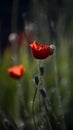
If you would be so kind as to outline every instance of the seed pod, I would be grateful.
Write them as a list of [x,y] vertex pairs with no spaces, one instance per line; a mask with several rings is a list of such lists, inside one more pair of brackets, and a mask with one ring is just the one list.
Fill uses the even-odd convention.
[[36,85],[40,84],[39,83],[39,77],[37,76],[35,76],[35,79],[34,77]]
[[41,94],[43,97],[44,98],[47,96],[46,91],[47,90],[43,87],[44,88],[40,88],[39,90]]

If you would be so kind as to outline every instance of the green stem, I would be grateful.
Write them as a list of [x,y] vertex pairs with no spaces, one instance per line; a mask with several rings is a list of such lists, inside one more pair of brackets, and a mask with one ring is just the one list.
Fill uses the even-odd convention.
[[[43,61],[39,60],[39,79],[40,77],[39,81],[40,79],[39,89],[43,87],[44,83],[43,80],[44,82],[43,75],[45,74],[41,75],[40,71],[40,67],[42,67],[44,66],[40,64],[43,64],[41,62]],[[46,111],[46,115],[48,114],[48,110],[46,106],[46,104],[44,98],[41,97],[40,92],[39,95],[39,109],[41,114],[41,106],[42,108],[41,103],[43,103]],[[51,125],[49,116],[46,116],[46,119],[47,122],[50,130],[52,130],[52,126]],[[42,118],[40,114],[40,116],[40,121]],[[40,125],[40,130],[41,130],[41,126]],[[44,69],[44,68],[43,67],[43,69]],[[48,117],[48,118],[47,119],[47,117]]]
[[[41,111],[41,97],[39,92],[39,121],[40,123],[39,130],[41,130],[41,113],[40,115]],[[39,81],[39,90],[42,84],[42,82],[40,72],[40,67],[41,61],[39,59],[38,64],[38,69]]]

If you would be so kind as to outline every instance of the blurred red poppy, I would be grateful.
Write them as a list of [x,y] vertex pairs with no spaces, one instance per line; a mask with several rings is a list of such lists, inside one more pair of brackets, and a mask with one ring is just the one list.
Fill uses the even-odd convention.
[[25,72],[25,68],[21,65],[17,65],[19,66],[14,66],[8,69],[8,73],[10,76],[11,77],[17,79],[21,78]]
[[24,37],[24,33],[20,33],[22,34],[19,34],[17,42],[19,46],[22,46],[23,45]]
[[38,44],[39,43],[35,41],[31,44],[29,44],[30,47],[32,51],[33,56],[37,59],[45,59],[49,56],[53,54],[54,50],[54,48],[48,45],[44,45]]

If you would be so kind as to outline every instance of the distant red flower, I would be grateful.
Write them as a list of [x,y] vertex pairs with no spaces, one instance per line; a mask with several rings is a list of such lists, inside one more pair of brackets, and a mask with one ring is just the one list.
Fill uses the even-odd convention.
[[19,66],[14,66],[8,69],[8,73],[10,76],[11,77],[17,79],[21,78],[25,72],[25,68],[21,65],[17,65]]
[[35,41],[33,43],[29,45],[32,51],[33,56],[37,59],[44,59],[53,54],[54,50],[55,49],[51,46],[47,45],[43,45],[39,44]]
[[22,34],[19,34],[17,42],[18,45],[21,46],[24,39],[24,33],[20,33]]

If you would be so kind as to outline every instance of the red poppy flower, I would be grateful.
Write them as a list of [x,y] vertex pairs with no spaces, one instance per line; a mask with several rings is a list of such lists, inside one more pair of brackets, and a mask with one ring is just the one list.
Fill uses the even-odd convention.
[[33,43],[29,45],[32,51],[33,56],[37,59],[44,59],[53,54],[54,50],[54,48],[50,45],[51,46],[47,45],[42,45],[38,44],[35,40]]
[[14,66],[8,69],[8,74],[9,72],[10,77],[17,79],[21,78],[25,72],[25,68],[21,65],[17,66]]

